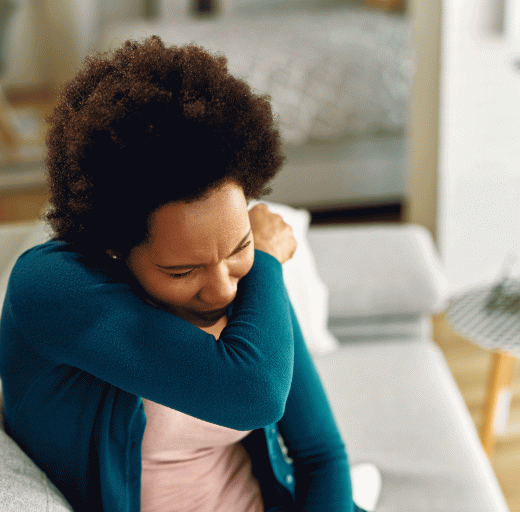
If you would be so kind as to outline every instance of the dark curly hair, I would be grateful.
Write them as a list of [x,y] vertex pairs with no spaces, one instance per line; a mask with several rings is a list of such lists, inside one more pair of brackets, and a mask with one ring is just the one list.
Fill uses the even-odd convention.
[[280,135],[272,113],[269,95],[255,95],[246,82],[228,74],[226,56],[211,53],[193,43],[180,47],[166,47],[160,37],[153,36],[141,42],[129,40],[111,55],[100,53],[86,58],[84,68],[63,88],[58,104],[47,120],[50,124],[47,140],[48,151],[46,163],[50,186],[50,206],[44,217],[54,230],[54,238],[82,246],[84,250],[97,253],[111,249],[124,255],[147,238],[149,214],[169,202],[197,200],[226,181],[234,180],[241,185],[247,198],[258,198],[270,191],[266,185],[284,163]]

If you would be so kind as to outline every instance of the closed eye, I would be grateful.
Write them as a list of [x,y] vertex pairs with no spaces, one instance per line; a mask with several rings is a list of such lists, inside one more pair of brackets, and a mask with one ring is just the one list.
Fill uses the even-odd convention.
[[240,247],[236,250],[235,254],[238,253],[246,248],[251,244],[251,240],[250,239],[247,243]]
[[[186,272],[180,273],[175,273],[169,274],[167,275],[171,277],[174,279],[181,279],[190,276],[198,267],[190,270]],[[248,242],[243,245],[239,247],[234,251],[233,255],[237,254],[248,247],[252,242],[250,239]],[[247,236],[245,238],[249,237],[250,231]],[[163,267],[161,268],[165,268],[167,267]]]
[[167,274],[171,277],[175,279],[178,279],[186,277],[190,275],[194,272],[195,269],[192,269],[188,271],[183,273]]
[[[167,274],[171,277],[175,279],[178,279],[186,277],[192,274],[196,269],[195,268],[183,273],[181,273]],[[247,248],[251,243],[251,240],[245,244],[237,249],[234,254],[236,254]]]

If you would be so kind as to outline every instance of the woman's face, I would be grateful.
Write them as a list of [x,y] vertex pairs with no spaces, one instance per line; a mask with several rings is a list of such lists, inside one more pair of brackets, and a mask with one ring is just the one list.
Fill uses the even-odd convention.
[[235,297],[239,280],[251,270],[254,258],[254,245],[250,225],[246,199],[241,187],[234,182],[226,182],[223,186],[211,192],[208,197],[189,203],[176,202],[165,205],[152,214],[149,227],[149,240],[133,248],[126,259],[127,265],[146,293],[150,302],[181,317],[199,327],[208,327],[220,320]]

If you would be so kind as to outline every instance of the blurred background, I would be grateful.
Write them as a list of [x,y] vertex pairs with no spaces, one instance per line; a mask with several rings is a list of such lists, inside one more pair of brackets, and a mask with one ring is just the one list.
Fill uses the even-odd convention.
[[[45,130],[43,118],[54,102],[61,83],[75,74],[86,54],[115,48],[129,37],[138,38],[157,33],[169,44],[181,44],[194,40],[212,51],[222,51],[228,58],[231,72],[246,79],[256,91],[271,93],[274,109],[279,117],[288,163],[273,185],[271,200],[312,209],[315,222],[357,219],[401,219],[407,194],[405,170],[406,136],[413,63],[411,20],[402,0],[109,0],[0,0],[0,34],[3,136],[0,159],[6,184],[0,192],[12,196],[30,188],[44,193],[40,161],[44,151],[41,136]],[[29,204],[16,206],[10,199],[1,198],[0,221],[16,220],[29,209]]]
[[[246,79],[256,91],[269,93],[279,121],[288,161],[284,169],[275,179],[269,200],[310,209],[313,223],[412,222],[425,226],[435,239],[453,292],[496,279],[506,257],[520,256],[520,145],[518,125],[520,109],[520,0],[0,0],[0,223],[37,219],[48,195],[43,166],[45,117],[55,105],[61,84],[77,72],[86,54],[114,49],[127,39],[159,34],[169,45],[194,41],[213,51],[221,51],[228,57],[230,72]],[[434,337],[444,353],[475,422],[479,428],[490,353],[453,333],[442,314],[434,319]],[[500,437],[491,460],[511,510],[520,512],[520,437],[518,429]],[[520,373],[516,364],[510,418],[520,424]]]

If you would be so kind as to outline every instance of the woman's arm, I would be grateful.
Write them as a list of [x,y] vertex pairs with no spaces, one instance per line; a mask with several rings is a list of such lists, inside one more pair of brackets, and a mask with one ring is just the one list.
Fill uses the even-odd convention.
[[278,424],[280,432],[289,451],[288,455],[294,460],[296,503],[295,510],[309,512],[354,512],[348,457],[322,384],[305,344],[295,313],[291,305],[291,315],[294,332],[294,345],[295,355],[293,380],[284,415]]
[[32,249],[22,255],[13,269],[7,292],[5,313],[14,323],[20,335],[20,342],[28,344],[53,365],[65,364],[85,371],[132,394],[146,398],[207,421],[240,430],[254,429],[277,420],[282,416],[292,377],[293,359],[293,340],[288,299],[283,284],[282,268],[279,261],[262,251],[255,251],[255,260],[252,270],[241,280],[229,322],[219,340],[174,315],[149,305],[135,295],[128,284],[114,280],[110,273],[63,243],[52,241]]

